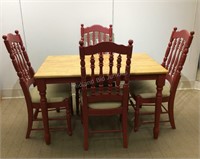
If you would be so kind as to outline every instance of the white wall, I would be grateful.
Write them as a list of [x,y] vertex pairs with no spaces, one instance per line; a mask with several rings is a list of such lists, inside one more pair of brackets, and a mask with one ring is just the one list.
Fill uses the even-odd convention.
[[[198,63],[199,63],[199,67],[200,67],[200,0],[198,0],[197,10],[196,14],[195,27],[194,25],[195,30],[194,28],[195,32],[194,42],[193,46],[195,46],[191,49],[194,49],[191,51],[198,53],[196,54],[192,57],[190,57],[194,59],[194,63],[191,63],[195,66],[198,67]],[[187,71],[188,72],[190,72],[188,68]],[[196,63],[196,61],[198,61],[199,59],[199,62]],[[196,69],[200,69],[200,68],[198,68]]]
[[[127,44],[128,39],[134,39],[134,52],[146,52],[159,62],[161,62],[172,30],[174,26],[178,27],[180,29],[195,30],[195,31],[199,29],[199,11],[198,16],[196,11],[197,0],[164,0],[160,1],[156,0],[104,0],[72,0],[21,0],[21,3],[23,19],[25,35],[25,39],[24,39],[20,9],[19,0],[2,0],[2,10],[3,16],[1,17],[2,27],[2,33],[6,34],[10,32],[14,32],[15,28],[19,30],[24,40],[26,39],[27,51],[33,66],[36,71],[43,61],[48,55],[69,54],[78,54],[78,44],[80,37],[80,24],[83,23],[87,26],[94,24],[101,24],[108,27],[113,22],[115,37],[115,42]],[[20,88],[18,84],[17,77],[9,58],[2,39],[1,41],[2,49],[0,54],[0,58],[3,59],[0,63],[0,67],[4,70],[10,70],[2,76],[2,71],[0,69],[1,81],[0,89],[5,90],[16,89]],[[183,80],[195,81],[198,58],[200,50],[196,42],[200,39],[198,35],[194,40],[187,60],[183,70]],[[195,17],[198,22],[195,23]]]
[[[1,0],[2,11],[1,9],[2,16],[0,20],[1,20],[2,26],[2,32],[1,36],[7,34],[7,33],[12,32],[14,33],[14,30],[18,29],[21,33],[23,37],[22,27],[22,23],[21,20],[19,4],[19,0]],[[7,92],[9,92],[8,96],[12,96],[13,94],[12,89],[16,89],[20,88],[18,83],[18,79],[16,75],[15,71],[9,57],[8,52],[7,53],[2,37],[0,41],[2,49],[0,53],[1,54],[0,56],[2,59],[0,62],[0,66],[2,69],[1,71],[0,69],[1,85],[1,90],[3,90],[2,94],[4,97],[4,93],[5,93],[7,97]]]
[[[2,75],[2,70],[3,72],[2,65],[2,54],[3,50],[2,49],[2,45],[0,45],[0,51],[1,49],[0,54],[0,102],[2,97],[2,91],[1,93],[2,87],[2,77],[1,79]],[[0,25],[0,35],[2,35],[2,22]],[[0,0],[0,10],[2,10],[2,3]],[[2,18],[2,12],[0,12],[0,21]]]
[[191,48],[187,59],[183,71],[184,78],[191,80],[189,81],[194,81],[196,79],[196,75],[198,67],[198,63],[200,52],[200,0],[197,0],[197,5],[195,6],[196,8],[195,20],[193,24],[195,26],[193,26],[195,33]]

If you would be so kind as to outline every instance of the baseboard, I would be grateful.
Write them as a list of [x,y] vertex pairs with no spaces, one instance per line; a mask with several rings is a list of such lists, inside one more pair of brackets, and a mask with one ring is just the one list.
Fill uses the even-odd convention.
[[[24,98],[24,96],[23,92],[21,88],[17,88],[15,89],[5,89],[1,91],[0,90],[1,94],[1,99],[17,98]],[[75,85],[73,82],[72,87],[72,95],[75,96]]]
[[23,98],[24,96],[23,91],[22,93],[22,89],[5,89],[1,91],[2,99],[17,98]]
[[186,90],[191,89],[200,90],[200,81],[180,81],[177,89],[180,90]]
[[194,89],[199,90],[200,90],[200,81],[195,81]]

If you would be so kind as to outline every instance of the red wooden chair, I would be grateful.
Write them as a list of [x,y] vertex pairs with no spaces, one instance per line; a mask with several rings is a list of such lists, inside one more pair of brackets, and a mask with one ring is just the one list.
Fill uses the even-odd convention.
[[[40,96],[34,81],[34,70],[31,65],[29,58],[24,46],[20,35],[18,31],[15,31],[16,35],[10,33],[5,36],[6,35],[3,36],[4,42],[13,64],[19,78],[19,82],[23,91],[24,96],[26,101],[28,116],[28,125],[27,129],[26,138],[29,138],[32,130],[43,130],[43,128],[33,128],[33,122],[36,121],[40,121],[43,119],[38,117],[38,113],[41,111],[40,100]],[[72,100],[71,88],[71,84],[50,84],[48,85],[47,86],[47,102],[48,110],[55,110],[60,111],[60,109],[65,108],[66,110],[66,116],[57,118],[49,118],[49,120],[66,120],[67,122],[66,127],[50,128],[50,130],[63,129],[67,130],[68,134],[72,136],[71,122]]]
[[[123,144],[124,148],[128,148],[127,131],[127,115],[129,91],[129,84],[130,66],[132,54],[132,45],[133,41],[129,40],[129,46],[119,45],[112,42],[103,42],[92,46],[84,47],[84,42],[80,40],[80,44],[79,48],[80,52],[81,68],[81,107],[83,124],[84,132],[84,149],[88,151],[88,141],[89,133],[108,132],[118,132],[118,131],[123,133]],[[90,116],[110,116],[113,115],[120,115],[122,120],[122,130],[89,130],[89,125],[88,121]],[[124,62],[125,66],[122,66],[122,56],[125,56]],[[104,85],[104,82],[107,82],[107,85]],[[112,83],[115,82],[115,85]]]
[[[189,32],[185,30],[177,31],[177,27],[172,32],[171,36],[162,64],[162,66],[168,69],[168,74],[166,76],[166,80],[165,85],[162,92],[162,102],[168,104],[168,109],[163,103],[162,107],[162,111],[161,114],[168,114],[168,120],[162,119],[161,123],[162,122],[170,122],[172,128],[175,129],[174,112],[174,101],[177,88],[179,81],[181,77],[181,71],[185,62],[189,48],[191,44],[193,37],[194,32],[189,33]],[[155,81],[148,80],[144,80],[142,81],[131,81],[129,86],[130,88],[130,93],[132,98],[130,99],[131,104],[134,108],[135,112],[134,125],[134,130],[137,131],[140,124],[145,123],[152,123],[154,122],[148,120],[140,121],[140,115],[151,115],[155,114],[155,112],[149,111],[139,110],[145,106],[155,106],[156,88]],[[132,100],[133,97],[134,100]]]
[[[109,26],[109,28],[101,26],[102,25],[93,25],[88,27],[84,27],[83,23],[82,25],[81,23],[81,30],[80,28],[81,34],[81,40],[84,42],[84,46],[87,46],[94,45],[100,42],[111,41],[112,41],[113,37],[113,32],[112,25]],[[76,113],[79,114],[79,100],[80,100],[79,96],[80,92],[79,93],[80,89],[79,83],[77,83],[75,89],[76,87]]]

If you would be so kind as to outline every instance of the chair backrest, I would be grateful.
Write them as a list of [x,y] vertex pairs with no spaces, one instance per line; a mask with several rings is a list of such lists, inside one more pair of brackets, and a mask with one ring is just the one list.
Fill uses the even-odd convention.
[[167,79],[171,85],[171,91],[175,91],[177,88],[179,81],[181,77],[181,72],[186,59],[187,55],[188,52],[193,38],[194,32],[190,32],[190,34],[187,30],[183,30],[177,31],[177,28],[174,28],[172,32],[170,40],[168,44],[164,58],[162,64],[162,66],[168,69]]
[[100,42],[111,41],[113,40],[113,32],[112,25],[109,26],[109,28],[101,26],[102,25],[93,25],[89,27],[84,28],[84,26],[85,25],[81,24],[81,40],[84,41],[84,46],[87,46],[94,45]]
[[16,34],[9,33],[9,34],[3,36],[4,42],[11,59],[14,67],[16,71],[19,78],[19,81],[26,99],[30,99],[29,86],[33,84],[34,84],[34,71],[29,60],[29,58],[26,51],[22,40],[20,35],[18,31],[16,30],[15,32]]
[[[83,99],[83,103],[85,102],[90,103],[97,102],[122,101],[124,98],[124,102],[128,101],[128,87],[130,72],[132,52],[132,45],[133,41],[129,40],[129,46],[119,45],[112,42],[103,42],[92,46],[84,47],[84,42],[80,40],[80,44],[79,48],[80,52],[81,68],[81,84]],[[88,85],[92,86],[89,88],[86,86]],[[104,83],[108,83],[105,87]],[[123,81],[122,85],[119,84]],[[113,86],[113,81],[115,83]],[[121,91],[121,87],[122,89],[124,91]],[[90,92],[88,95],[88,91]]]

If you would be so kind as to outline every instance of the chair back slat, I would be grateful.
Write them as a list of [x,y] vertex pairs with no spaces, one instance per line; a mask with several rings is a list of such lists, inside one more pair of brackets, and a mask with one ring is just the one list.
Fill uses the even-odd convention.
[[103,57],[103,53],[101,52],[99,52],[99,83],[98,81],[99,85],[99,93],[102,94],[103,92],[103,76],[104,78],[103,71],[103,62],[104,58]]
[[178,41],[178,43],[176,47],[172,61],[171,68],[168,70],[170,70],[169,75],[170,73],[173,77],[174,72],[175,74],[175,70],[178,66],[179,60],[180,60],[181,54],[183,50],[182,50],[184,45],[184,41],[181,39],[177,39]]
[[116,83],[117,92],[119,95],[120,89],[120,80],[121,82],[120,77],[120,71],[122,59],[121,54],[119,54],[117,58],[117,70]]
[[90,34],[88,33],[86,34],[87,40],[87,45],[90,46],[91,44],[90,38]]
[[91,61],[91,82],[92,94],[95,94],[95,71],[94,73],[95,67],[95,62],[94,55],[92,55],[91,58],[90,63]]
[[112,90],[113,83],[114,79],[113,72],[113,63],[114,57],[113,56],[113,52],[108,53],[110,54],[109,59],[109,68],[108,83],[108,93],[111,94]]
[[[96,39],[97,43],[95,44],[102,42],[103,41],[101,37],[101,32],[98,31],[97,34],[97,38]],[[105,39],[104,41],[106,41]]]

